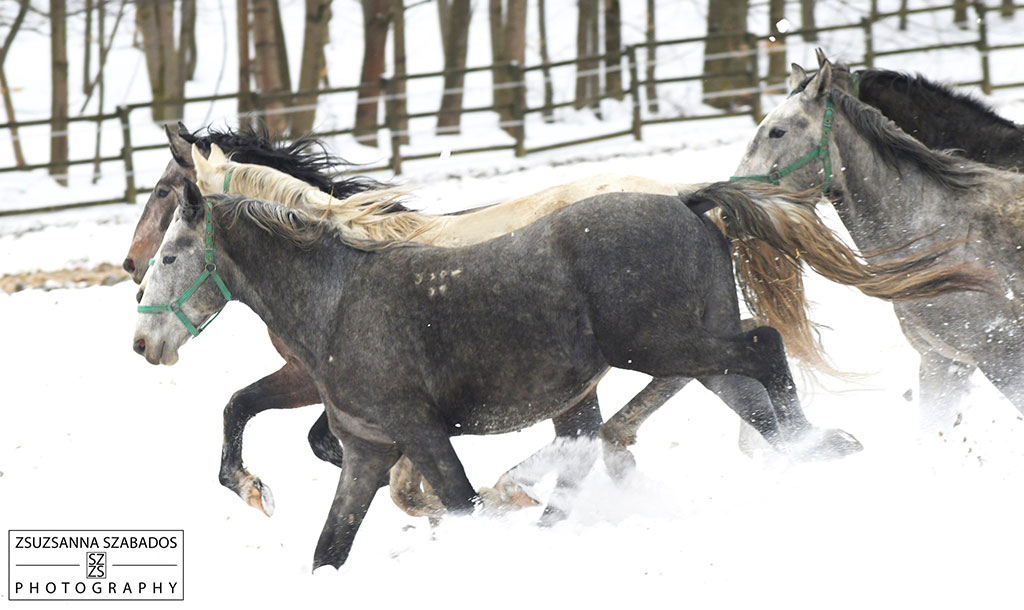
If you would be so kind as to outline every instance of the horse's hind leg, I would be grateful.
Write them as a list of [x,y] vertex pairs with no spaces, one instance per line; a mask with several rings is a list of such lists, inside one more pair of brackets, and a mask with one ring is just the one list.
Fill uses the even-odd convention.
[[[577,406],[553,419],[558,445],[562,448],[572,447],[573,449],[558,465],[558,478],[553,494],[541,517],[541,524],[551,525],[567,517],[570,503],[579,486],[592,469],[598,456],[596,442],[602,423],[602,419],[595,387]],[[577,444],[573,447],[573,440],[585,441],[585,445]]]
[[274,509],[273,498],[269,488],[244,468],[242,458],[243,435],[246,424],[253,416],[267,409],[295,408],[320,402],[320,397],[311,379],[304,369],[293,361],[288,361],[282,368],[235,393],[224,408],[224,438],[219,479],[221,484],[235,492],[250,505],[270,516]]
[[609,472],[615,479],[622,479],[635,468],[635,459],[625,447],[635,444],[638,429],[649,416],[655,412],[693,379],[689,377],[664,377],[653,379],[621,409],[602,426],[600,433],[603,441],[604,461]]
[[400,456],[395,446],[372,443],[351,435],[344,435],[345,456],[335,497],[315,550],[313,569],[328,565],[338,568],[346,561],[356,534],[376,492],[387,479],[388,471]]
[[922,352],[919,370],[919,401],[923,427],[926,431],[943,433],[948,432],[957,423],[960,405],[969,393],[971,388],[970,378],[976,367],[972,365],[951,360],[933,351]]

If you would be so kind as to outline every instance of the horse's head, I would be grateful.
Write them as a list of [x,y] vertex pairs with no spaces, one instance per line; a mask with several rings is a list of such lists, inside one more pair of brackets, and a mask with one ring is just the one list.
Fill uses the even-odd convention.
[[232,164],[222,150],[217,144],[211,143],[209,154],[205,156],[197,145],[192,145],[191,156],[195,174],[195,180],[200,192],[205,194],[229,193],[228,182],[230,178],[229,172],[232,168]]
[[173,209],[172,218],[155,256],[155,263],[145,275],[144,291],[140,291],[139,305],[133,348],[151,363],[171,365],[177,361],[179,348],[192,336],[196,336],[230,299],[230,295],[217,270],[213,254],[213,224],[212,207],[203,197],[194,183],[186,182],[177,207]]
[[165,132],[168,139],[172,157],[146,203],[134,233],[131,245],[123,264],[124,268],[137,284],[141,282],[149,266],[149,262],[157,250],[171,221],[172,216],[178,202],[184,193],[185,184],[195,180],[195,170],[191,155],[192,142],[194,138],[183,125],[179,124],[179,129],[174,131],[165,126]]
[[833,69],[831,63],[824,59],[819,70],[811,79],[802,68],[794,63],[789,81],[790,97],[767,115],[761,123],[737,169],[735,178],[744,178],[784,185],[793,189],[818,188],[827,192],[832,180],[832,166],[839,163],[831,138],[833,126],[833,105],[830,93],[833,85]]

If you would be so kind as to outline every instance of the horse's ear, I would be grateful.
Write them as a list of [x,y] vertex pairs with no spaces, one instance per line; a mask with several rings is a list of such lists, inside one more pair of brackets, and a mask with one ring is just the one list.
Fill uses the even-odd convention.
[[198,218],[202,210],[203,204],[203,197],[196,183],[186,180],[184,190],[184,197],[180,205],[183,217],[186,221],[191,222]]
[[221,165],[227,163],[228,159],[220,147],[214,143],[211,143],[210,148],[210,153],[208,158],[211,165]]
[[823,66],[828,60],[823,50],[819,46],[816,50],[816,56],[818,63],[819,68]]
[[794,62],[791,66],[791,72],[788,78],[787,85],[788,92],[793,92],[803,83],[806,78],[806,71],[799,65]]
[[811,81],[810,81],[805,89],[804,94],[813,98],[818,98],[824,96],[831,90],[833,73],[831,64],[827,59]]
[[190,143],[196,143],[197,139],[195,135],[190,132],[182,121],[178,121],[177,125],[178,129],[178,135],[185,140]]
[[164,127],[165,133],[168,139],[170,149],[172,156],[177,164],[182,167],[187,168],[193,167],[193,162],[191,158],[191,144],[179,134],[181,132],[175,132],[165,125]]
[[193,166],[195,167],[197,178],[200,179],[204,176],[210,174],[213,170],[211,163],[203,155],[197,144],[193,144],[191,148],[191,155]]

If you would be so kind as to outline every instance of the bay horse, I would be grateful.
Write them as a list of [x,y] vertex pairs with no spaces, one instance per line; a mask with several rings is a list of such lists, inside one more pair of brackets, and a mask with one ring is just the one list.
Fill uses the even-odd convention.
[[[952,153],[929,149],[834,81],[832,65],[827,60],[806,85],[765,117],[737,170],[738,177],[772,181],[793,188],[817,188],[828,195],[859,249],[882,251],[907,242],[910,235],[924,235],[915,247],[955,240],[963,244],[943,256],[944,263],[981,263],[998,279],[999,290],[947,295],[893,304],[905,336],[922,357],[919,371],[921,404],[933,413],[933,422],[947,428],[955,417],[956,406],[969,390],[969,376],[977,367],[1018,410],[1024,411],[1024,316],[1017,295],[1024,294],[1024,279],[1020,278],[1024,255],[1019,243],[1024,227],[1024,176],[971,161]],[[791,76],[791,84],[808,80],[798,65]]]
[[771,400],[766,409],[751,404],[739,414],[775,446],[788,452],[809,441],[815,450],[841,456],[861,448],[851,436],[836,430],[816,431],[802,414],[779,333],[769,326],[742,332],[728,241],[701,212],[713,207],[718,193],[745,189],[745,185],[714,184],[686,198],[631,193],[596,196],[554,212],[530,225],[479,244],[449,248],[366,238],[349,228],[279,204],[232,195],[203,196],[190,182],[149,271],[132,346],[152,364],[174,364],[180,347],[233,297],[253,309],[306,367],[325,403],[331,429],[346,447],[337,492],[314,554],[314,567],[343,565],[377,489],[401,455],[409,456],[452,514],[469,514],[481,503],[448,439],[453,435],[509,432],[558,415],[583,400],[610,366],[640,371],[655,377],[713,378],[743,376],[761,384]]

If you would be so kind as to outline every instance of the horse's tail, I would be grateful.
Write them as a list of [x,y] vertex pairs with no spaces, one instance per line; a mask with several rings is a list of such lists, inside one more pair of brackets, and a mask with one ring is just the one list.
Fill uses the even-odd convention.
[[946,242],[904,253],[909,244],[882,252],[859,254],[847,246],[816,214],[815,205],[823,199],[818,191],[791,192],[777,186],[750,181],[715,182],[683,199],[689,207],[700,214],[713,209],[715,222],[733,242],[739,282],[748,307],[761,323],[774,326],[782,333],[788,353],[817,369],[834,375],[838,372],[828,363],[808,314],[809,306],[804,293],[801,262],[806,262],[814,271],[835,282],[855,287],[870,296],[891,300],[902,300],[926,297],[957,291],[998,292],[990,272],[968,263],[939,267],[939,260],[963,242]]

